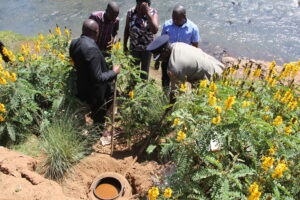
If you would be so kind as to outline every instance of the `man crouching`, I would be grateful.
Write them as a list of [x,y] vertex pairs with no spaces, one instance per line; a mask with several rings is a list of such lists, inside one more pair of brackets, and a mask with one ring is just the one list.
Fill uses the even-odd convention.
[[78,39],[72,40],[70,47],[70,57],[74,60],[77,77],[77,82],[76,80],[78,95],[77,93],[77,97],[81,100],[89,104],[92,112],[91,116],[95,123],[99,123],[104,124],[105,120],[105,115],[112,102],[113,93],[112,82],[120,72],[120,66],[113,66],[111,71],[109,70],[106,62],[100,50],[96,43],[99,33],[99,28],[98,23],[91,19],[89,19],[84,21],[82,28],[82,35]]

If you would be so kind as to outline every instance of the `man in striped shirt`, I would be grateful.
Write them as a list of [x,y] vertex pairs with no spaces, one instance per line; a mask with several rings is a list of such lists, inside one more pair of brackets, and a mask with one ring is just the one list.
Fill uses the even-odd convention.
[[92,13],[88,19],[92,19],[98,23],[99,29],[99,36],[97,40],[97,44],[100,49],[105,57],[110,56],[108,51],[111,49],[113,43],[117,42],[117,38],[119,27],[119,17],[118,19],[119,11],[119,7],[117,3],[115,2],[109,2],[105,11],[98,11],[92,12]]

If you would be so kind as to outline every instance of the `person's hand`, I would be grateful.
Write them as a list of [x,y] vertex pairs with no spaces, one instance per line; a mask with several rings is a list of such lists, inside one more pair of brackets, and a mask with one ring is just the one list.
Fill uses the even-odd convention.
[[107,43],[107,47],[106,47],[109,51],[111,49],[113,44],[113,40],[112,40]]
[[148,3],[147,2],[143,2],[140,7],[141,11],[143,14],[147,14],[150,8],[149,7]]
[[116,66],[113,66],[112,70],[117,74],[121,73],[120,72],[120,66],[118,65],[114,65]]
[[155,63],[154,69],[157,70],[159,69],[160,63],[161,62],[157,61]]

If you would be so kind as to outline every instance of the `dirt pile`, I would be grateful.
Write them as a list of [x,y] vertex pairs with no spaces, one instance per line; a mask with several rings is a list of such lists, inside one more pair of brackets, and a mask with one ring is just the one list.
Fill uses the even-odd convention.
[[126,172],[126,177],[130,184],[131,185],[134,196],[142,196],[146,194],[148,190],[153,184],[153,174],[160,168],[156,162],[146,162],[141,164],[134,161],[134,157],[125,157],[117,159],[105,154],[94,153],[82,160],[79,164],[75,166],[72,170],[66,177],[62,184],[63,188],[65,194],[70,197],[84,199],[88,199],[88,195],[90,191],[90,187],[96,177],[103,173],[108,172],[115,172],[124,175]]
[[57,183],[53,181],[46,179],[37,173],[35,172],[37,161],[30,157],[17,152],[12,151],[7,149],[3,147],[0,147],[0,200],[7,200],[11,199],[18,200],[58,200],[56,199],[65,200],[69,200],[74,199],[67,197],[63,194],[61,186]]

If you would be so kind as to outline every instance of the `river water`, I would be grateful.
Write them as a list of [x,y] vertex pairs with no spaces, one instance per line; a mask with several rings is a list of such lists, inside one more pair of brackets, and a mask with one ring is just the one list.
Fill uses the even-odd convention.
[[[280,63],[286,62],[295,61],[300,59],[300,8],[297,0],[232,0],[228,1],[216,0],[152,0],[152,6],[158,9],[160,20],[160,24],[171,17],[171,13],[174,6],[179,3],[184,5],[187,9],[188,18],[197,24],[200,31],[201,40],[200,47],[209,52],[213,52],[225,50],[234,56],[245,57],[270,61],[275,60]],[[46,33],[57,24],[71,28],[75,37],[79,36],[82,22],[87,18],[92,11],[105,9],[107,0],[0,0],[0,30],[11,30],[24,35],[30,36],[35,35],[39,32]],[[121,20],[120,29],[120,34],[122,37],[126,15],[126,11],[135,4],[135,0],[116,0],[119,4],[121,9],[120,16]]]

